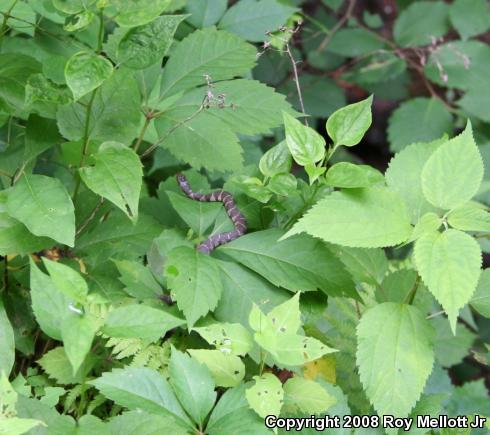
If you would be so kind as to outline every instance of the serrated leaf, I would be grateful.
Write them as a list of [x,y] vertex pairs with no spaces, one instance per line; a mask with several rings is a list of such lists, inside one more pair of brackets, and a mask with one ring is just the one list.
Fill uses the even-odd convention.
[[450,134],[453,130],[453,126],[451,113],[441,101],[435,98],[424,98],[420,97],[403,102],[398,108],[394,110],[388,121],[388,137],[390,144],[390,149],[394,152],[400,151],[408,145],[419,142],[427,142],[439,138],[445,134]]
[[451,326],[454,333],[459,310],[468,303],[477,285],[480,274],[480,268],[482,260],[481,250],[477,242],[470,236],[458,230],[450,229],[440,233],[436,232],[425,234],[416,241],[414,250],[416,266],[424,282],[430,291],[441,304],[448,315]]
[[69,384],[81,383],[86,375],[94,364],[94,359],[91,359],[89,355],[82,364],[78,372],[74,375],[69,361],[63,346],[59,346],[45,353],[37,362],[49,376],[51,378],[56,380],[58,384],[64,385]]
[[358,165],[348,162],[339,162],[330,167],[325,177],[325,183],[330,186],[342,188],[363,188],[384,183],[384,176],[377,170],[368,165]]
[[448,17],[449,7],[446,3],[442,2],[419,1],[408,6],[397,18],[394,28],[394,38],[397,43],[404,47],[411,47],[419,45],[426,45],[431,43],[431,38],[435,38],[443,36],[449,29]]
[[227,6],[227,0],[187,0],[186,10],[191,15],[187,19],[195,28],[202,28],[211,26],[218,22],[226,10]]
[[254,66],[256,51],[254,47],[244,42],[241,38],[224,31],[218,31],[212,27],[194,32],[180,43],[170,58],[163,71],[160,92],[160,100],[165,96],[169,96],[182,90],[186,90],[206,83],[203,75],[209,75],[213,81],[217,81],[229,79],[242,75]]
[[442,224],[442,219],[436,214],[432,212],[428,212],[422,216],[415,226],[412,234],[411,241],[416,240],[426,233],[431,233],[438,230]]
[[339,109],[330,116],[327,121],[326,126],[328,134],[333,141],[335,146],[354,146],[358,144],[372,123],[371,107],[373,99],[372,95],[366,99]]
[[68,359],[71,363],[73,375],[75,375],[79,369],[88,353],[90,352],[92,342],[98,329],[98,325],[93,316],[88,314],[80,315],[72,313],[68,313],[64,318],[61,325],[61,333],[65,351]]
[[100,147],[97,153],[93,157],[96,165],[80,168],[79,172],[82,179],[89,189],[101,196],[109,200],[127,214],[130,219],[136,220],[138,216],[138,207],[143,175],[142,166],[138,155],[130,148],[118,142],[105,142]]
[[165,267],[165,274],[172,297],[177,303],[178,307],[183,311],[190,328],[199,319],[215,308],[220,298],[223,289],[220,277],[220,273],[217,265],[214,259],[194,249],[184,246],[174,249],[169,253]]
[[284,394],[284,405],[288,410],[290,412],[300,412],[308,415],[319,414],[325,412],[333,405],[337,402],[336,398],[331,396],[320,384],[311,380],[295,376],[295,377],[288,379],[283,386]]
[[50,260],[44,257],[42,258],[43,262],[48,272],[53,283],[58,290],[66,295],[72,301],[81,303],[85,303],[88,295],[88,287],[83,277],[77,272],[70,267],[58,262]]
[[312,128],[304,125],[302,123],[286,112],[283,112],[286,138],[286,143],[293,158],[298,164],[304,166],[309,164],[313,164],[322,160],[325,155],[325,139]]
[[219,23],[219,27],[225,30],[235,33],[245,39],[255,42],[264,41],[266,38],[266,32],[278,30],[296,10],[275,0],[241,0],[229,8]]
[[215,346],[217,350],[221,351],[225,354],[234,355],[246,355],[251,350],[253,343],[252,337],[247,329],[239,323],[217,323],[193,328],[193,330],[203,337],[209,344]]
[[[423,168],[421,175],[423,193],[427,200],[435,206],[444,209],[451,209],[468,201],[476,194],[482,181],[484,168],[482,159],[473,137],[471,124],[468,122],[465,130],[459,135],[439,147],[431,156]],[[457,178],[453,177],[457,173]]]
[[372,285],[377,286],[382,282],[385,275],[388,270],[388,260],[385,253],[382,249],[350,248],[344,247],[339,247],[337,254],[338,257],[355,280]]
[[172,43],[174,35],[179,25],[186,17],[185,15],[169,15],[167,16],[161,16],[142,26],[134,27],[125,34],[119,43],[117,50],[117,57],[119,62],[125,66],[135,69],[144,69],[161,60],[166,54]]
[[245,366],[238,356],[227,354],[220,350],[190,349],[188,351],[192,357],[208,368],[217,386],[224,387],[235,387],[241,382],[245,375]]
[[406,241],[411,233],[410,219],[407,208],[397,193],[383,187],[374,187],[363,189],[351,189],[347,191],[335,192],[321,200],[304,215],[283,238],[299,233],[304,232],[329,242],[352,247],[365,247],[370,248],[392,246]]
[[110,311],[103,328],[103,332],[111,337],[122,338],[138,338],[152,342],[157,340],[166,334],[169,330],[185,324],[185,320],[159,309],[140,304],[124,306]]
[[206,417],[214,406],[217,396],[214,390],[215,385],[208,368],[186,354],[172,348],[172,352],[169,365],[170,382],[181,404],[194,421],[201,427]]
[[171,387],[164,377],[154,370],[147,368],[127,368],[123,369],[115,369],[111,372],[106,372],[101,377],[88,382],[97,388],[106,397],[120,405],[126,407],[131,410],[141,409],[152,414],[167,416],[172,416],[190,427],[190,421],[178,401]]
[[420,217],[426,213],[438,211],[438,209],[429,203],[425,198],[422,191],[421,174],[425,164],[430,157],[441,144],[446,142],[445,138],[429,143],[416,143],[407,147],[393,157],[385,174],[385,178],[388,186],[393,190],[399,193],[410,212],[411,216],[411,221],[414,225],[419,221]]
[[162,295],[162,290],[159,284],[153,275],[152,272],[148,266],[144,266],[140,263],[131,261],[123,260],[119,261],[113,260],[120,274],[119,280],[126,286],[125,291],[133,297],[140,300],[156,298]]
[[450,226],[456,229],[464,231],[479,231],[490,232],[490,213],[477,204],[471,203],[467,203],[455,208],[448,213],[447,220]]
[[279,415],[282,407],[284,394],[281,382],[276,376],[270,373],[266,373],[261,376],[254,376],[255,384],[246,390],[246,397],[250,406],[260,417],[264,418],[268,415]]
[[7,204],[8,214],[21,222],[34,234],[38,236],[45,236],[72,247],[74,246],[75,228],[75,220],[74,207],[71,199],[63,184],[58,179],[40,175],[24,175],[15,185],[9,193]]
[[169,7],[171,0],[112,0],[112,2],[117,9],[118,13],[115,18],[118,24],[123,27],[130,27],[143,25],[150,22],[157,17]]
[[361,380],[364,386],[367,396],[379,415],[393,415],[397,417],[406,417],[410,412],[419,398],[426,382],[432,370],[434,356],[431,344],[433,337],[433,331],[421,312],[415,307],[403,304],[388,302],[376,306],[366,311],[360,321],[357,330],[358,347],[356,357]]
[[[219,252],[223,253],[263,276],[274,285],[294,291],[313,291],[320,288],[324,293],[331,295],[339,295],[344,294],[355,297],[356,293],[352,280],[341,264],[326,245],[306,235],[301,235],[278,242],[284,232],[275,228],[245,235],[219,248]],[[306,258],[302,253],[308,252],[312,254]]]
[[14,331],[6,312],[3,301],[0,298],[0,347],[2,350],[0,354],[0,373],[9,376],[15,361],[15,350]]
[[281,142],[268,150],[261,158],[259,164],[259,168],[263,175],[267,177],[271,177],[277,174],[284,173],[289,173],[291,169],[292,161],[292,157],[285,141],[281,141]]
[[473,296],[470,301],[471,306],[482,315],[490,319],[490,269],[486,269],[482,271],[479,279],[477,287]]
[[112,75],[113,67],[111,63],[104,57],[88,52],[79,52],[69,59],[65,67],[65,79],[73,94],[75,101],[97,88]]

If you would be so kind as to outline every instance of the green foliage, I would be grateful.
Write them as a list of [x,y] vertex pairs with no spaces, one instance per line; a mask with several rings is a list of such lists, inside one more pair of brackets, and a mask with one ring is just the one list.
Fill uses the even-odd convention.
[[[0,434],[39,434],[105,433],[248,434],[286,433],[264,426],[264,416],[301,417],[332,415],[416,417],[422,415],[490,415],[485,379],[489,362],[490,277],[484,255],[490,251],[490,126],[488,81],[490,10],[485,0],[396,1],[389,10],[377,10],[377,2],[290,0],[0,0]],[[325,433],[348,434],[351,428],[326,428]],[[431,435],[449,434],[449,429],[431,428]],[[355,428],[356,434],[384,428]],[[211,239],[219,245],[206,254]]]

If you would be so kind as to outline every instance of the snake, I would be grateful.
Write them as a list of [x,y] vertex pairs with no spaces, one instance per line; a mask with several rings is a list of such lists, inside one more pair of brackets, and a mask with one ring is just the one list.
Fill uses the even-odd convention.
[[217,247],[235,240],[245,234],[247,230],[247,225],[246,220],[239,210],[231,193],[223,190],[217,190],[207,194],[198,193],[193,191],[188,180],[181,172],[176,175],[177,182],[183,193],[190,199],[202,202],[222,202],[226,212],[234,226],[234,230],[213,235],[208,238],[198,245],[196,249],[201,252],[208,255]]

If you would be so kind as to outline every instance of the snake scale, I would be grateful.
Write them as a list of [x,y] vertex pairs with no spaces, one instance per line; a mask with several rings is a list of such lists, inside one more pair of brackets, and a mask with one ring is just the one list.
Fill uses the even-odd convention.
[[217,247],[234,240],[243,235],[247,231],[247,226],[245,218],[239,211],[231,194],[223,190],[214,191],[208,194],[204,194],[193,192],[189,183],[185,176],[180,173],[176,175],[177,183],[185,195],[191,199],[202,202],[222,202],[227,213],[233,224],[235,229],[233,231],[216,234],[211,236],[197,246],[197,250],[208,255]]

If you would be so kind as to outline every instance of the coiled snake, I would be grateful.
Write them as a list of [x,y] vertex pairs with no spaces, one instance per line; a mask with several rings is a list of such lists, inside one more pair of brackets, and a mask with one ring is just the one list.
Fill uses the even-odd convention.
[[223,190],[218,190],[208,194],[204,194],[193,192],[188,181],[184,175],[180,173],[176,175],[177,183],[186,196],[194,200],[202,202],[223,202],[225,209],[235,228],[233,231],[216,234],[211,236],[197,246],[197,250],[208,255],[217,247],[234,240],[243,235],[247,231],[247,226],[245,218],[239,211],[231,194]]

